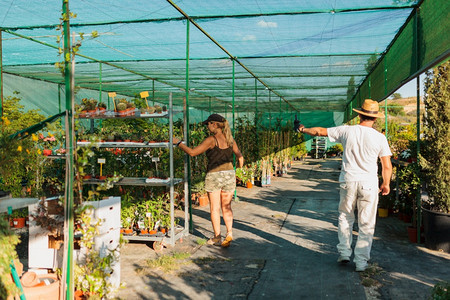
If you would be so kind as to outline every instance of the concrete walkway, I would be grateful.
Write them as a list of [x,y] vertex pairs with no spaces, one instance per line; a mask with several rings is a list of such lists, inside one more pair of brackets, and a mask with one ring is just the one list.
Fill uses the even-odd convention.
[[[407,224],[393,217],[378,220],[372,251],[372,269],[366,275],[355,272],[353,262],[344,266],[337,264],[337,210],[339,198],[338,183],[340,160],[308,160],[304,163],[296,162],[286,177],[273,178],[271,187],[238,188],[239,201],[233,203],[234,219],[234,240],[230,248],[224,249],[216,246],[200,245],[199,240],[209,238],[212,234],[208,208],[193,208],[195,232],[180,243],[156,253],[145,244],[130,243],[122,250],[121,277],[126,286],[118,295],[123,299],[360,299],[426,299],[435,283],[442,280],[450,281],[450,255],[428,250],[416,244],[409,243],[406,231]],[[146,260],[177,252],[189,252],[189,258],[177,261],[178,270],[168,272],[146,267]],[[225,225],[221,227],[225,234]]]

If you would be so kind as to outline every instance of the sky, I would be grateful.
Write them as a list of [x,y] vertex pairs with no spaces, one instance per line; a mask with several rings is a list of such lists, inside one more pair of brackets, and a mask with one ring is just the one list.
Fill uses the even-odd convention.
[[[416,78],[413,79],[394,92],[396,93],[400,93],[403,98],[411,97],[415,97],[417,96],[416,85],[417,85]],[[423,83],[425,76],[425,74],[421,74],[423,75],[420,75],[420,96],[423,96]]]

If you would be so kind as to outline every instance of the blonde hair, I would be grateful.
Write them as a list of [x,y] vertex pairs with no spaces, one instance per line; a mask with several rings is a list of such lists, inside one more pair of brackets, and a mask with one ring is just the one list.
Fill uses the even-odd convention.
[[230,123],[226,120],[223,122],[216,122],[218,128],[222,129],[222,131],[224,135],[227,142],[227,144],[230,148],[233,145],[234,141],[229,124]]

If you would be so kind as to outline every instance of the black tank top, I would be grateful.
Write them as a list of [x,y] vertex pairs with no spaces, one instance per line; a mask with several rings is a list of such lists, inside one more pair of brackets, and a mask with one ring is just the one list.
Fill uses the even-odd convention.
[[233,169],[233,164],[232,166],[233,158],[233,151],[232,147],[227,147],[229,148],[222,149],[218,147],[218,142],[215,136],[213,136],[216,143],[215,147],[206,151],[206,156],[208,160],[207,173],[215,169],[218,171],[229,170]]

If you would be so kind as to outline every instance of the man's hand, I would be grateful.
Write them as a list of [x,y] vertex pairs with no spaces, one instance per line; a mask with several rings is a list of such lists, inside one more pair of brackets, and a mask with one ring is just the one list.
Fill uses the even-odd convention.
[[381,191],[382,195],[388,195],[390,192],[390,187],[389,183],[385,183],[381,184],[379,191],[380,193]]

